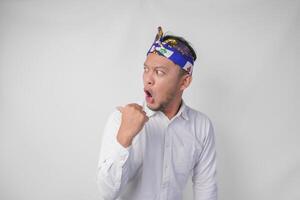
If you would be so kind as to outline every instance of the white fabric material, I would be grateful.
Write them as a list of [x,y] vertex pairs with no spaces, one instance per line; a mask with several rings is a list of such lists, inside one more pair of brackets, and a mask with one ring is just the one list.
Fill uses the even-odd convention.
[[[198,57],[194,65],[192,85],[184,92],[186,104],[205,113],[213,120],[216,136],[218,184],[218,196],[220,200],[300,200],[300,128],[299,124],[300,102],[300,40],[300,0],[230,0],[226,1],[194,0],[187,1],[177,0],[133,0],[129,1],[103,0],[99,1],[65,0],[56,1],[26,0],[1,0],[0,5],[0,200],[98,200],[99,193],[96,182],[98,157],[102,142],[102,134],[107,118],[113,107],[130,103],[143,95],[143,85],[141,79],[146,53],[153,41],[158,26],[162,26],[165,32],[185,37],[194,47]],[[191,177],[183,195],[183,200],[192,200],[192,183]]]
[[216,155],[213,125],[207,115],[190,108],[184,102],[176,115],[170,120],[160,111],[156,112],[152,111],[144,104],[144,109],[150,118],[138,135],[134,139],[132,145],[126,148],[119,144],[116,137],[121,120],[121,113],[116,110],[111,114],[105,128],[103,135],[103,139],[98,168],[98,185],[103,199],[134,200],[181,200],[183,191],[190,175],[192,175],[194,195],[194,199],[199,200],[217,200],[216,169]]

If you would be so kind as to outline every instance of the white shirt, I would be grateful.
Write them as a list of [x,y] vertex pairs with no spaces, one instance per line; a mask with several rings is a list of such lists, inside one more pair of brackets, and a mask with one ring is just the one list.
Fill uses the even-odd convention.
[[116,137],[121,121],[121,114],[117,109],[110,115],[103,134],[99,160],[97,182],[100,192],[101,199],[106,200],[182,200],[182,192],[190,176],[192,176],[193,186],[193,194],[195,200],[217,200],[216,165],[216,155],[214,133],[213,126],[210,119],[205,114],[188,107],[182,100],[182,104],[177,114],[170,120],[160,111],[155,112],[150,110],[145,104],[143,106],[149,120],[135,138],[130,146],[126,148],[119,144]]

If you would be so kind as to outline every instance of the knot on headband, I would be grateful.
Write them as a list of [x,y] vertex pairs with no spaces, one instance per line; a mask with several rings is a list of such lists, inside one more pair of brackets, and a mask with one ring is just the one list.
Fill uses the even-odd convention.
[[175,39],[171,39],[171,38],[164,41],[163,40],[163,32],[161,27],[158,27],[158,32],[156,35],[155,40],[148,52],[147,55],[150,53],[157,53],[169,59],[179,66],[179,67],[187,72],[191,75],[193,70],[193,68],[194,60],[192,56],[189,56],[180,51],[180,49],[176,49],[175,47],[178,43]]

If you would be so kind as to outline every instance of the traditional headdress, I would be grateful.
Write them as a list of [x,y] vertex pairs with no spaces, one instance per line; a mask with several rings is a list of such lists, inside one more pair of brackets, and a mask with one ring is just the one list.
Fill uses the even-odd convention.
[[158,32],[155,38],[155,40],[148,52],[147,55],[150,53],[156,53],[165,57],[169,59],[179,66],[181,68],[186,71],[191,75],[193,70],[194,59],[193,57],[183,53],[178,48],[174,48],[178,43],[175,39],[171,39],[171,38],[164,41],[163,40],[163,32],[161,27],[158,27]]

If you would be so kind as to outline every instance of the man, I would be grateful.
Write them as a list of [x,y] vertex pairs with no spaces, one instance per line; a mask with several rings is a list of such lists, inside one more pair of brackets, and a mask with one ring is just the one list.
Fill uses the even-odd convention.
[[143,80],[144,84],[145,102],[141,105],[133,103],[117,108],[110,116],[104,131],[98,167],[98,185],[102,199],[109,200],[115,199],[122,200],[182,200],[182,192],[190,175],[192,176],[194,200],[217,200],[216,169],[216,156],[213,126],[208,116],[187,106],[182,99],[183,92],[190,84],[192,80],[192,71],[196,55],[193,49],[185,39],[177,36],[164,35],[160,26],[155,41],[148,52],[144,67]]

